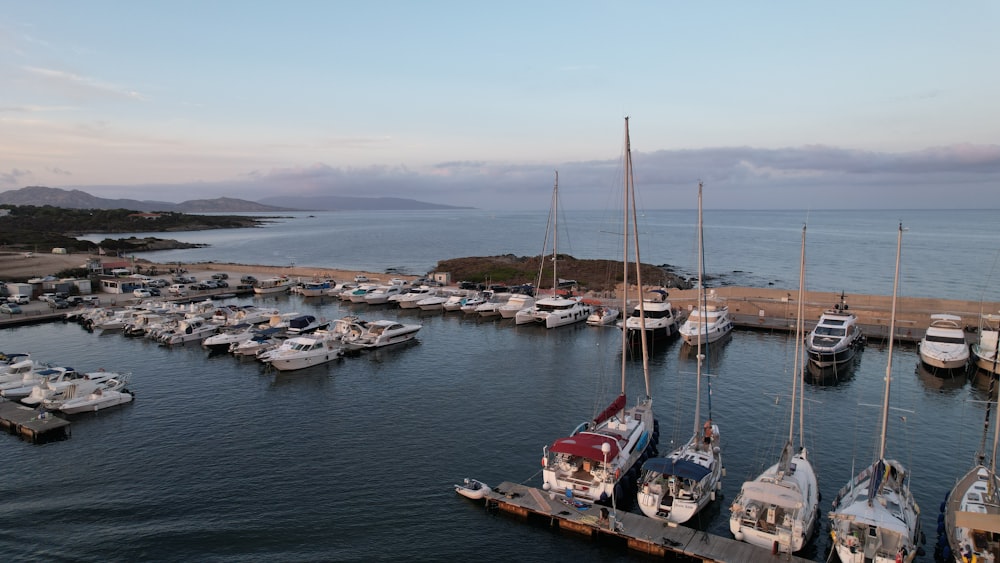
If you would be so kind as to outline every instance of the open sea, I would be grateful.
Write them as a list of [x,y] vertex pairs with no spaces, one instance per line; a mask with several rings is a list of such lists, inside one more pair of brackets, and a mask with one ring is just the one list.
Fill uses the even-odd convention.
[[[1,435],[0,556],[6,561],[501,561],[632,561],[646,558],[618,544],[595,541],[485,510],[483,504],[458,497],[451,486],[470,476],[494,486],[505,480],[539,486],[542,448],[603,408],[619,390],[620,332],[582,325],[550,330],[452,313],[432,314],[291,295],[233,299],[232,303],[259,303],[333,319],[349,314],[422,323],[416,342],[289,373],[269,372],[262,364],[209,353],[196,345],[164,347],[146,340],[91,333],[70,322],[0,330],[0,351],[31,353],[38,360],[83,370],[131,371],[136,400],[122,407],[73,417],[71,438],[39,446]],[[705,211],[706,265],[718,284],[797,287],[800,227],[808,221],[807,281],[808,290],[891,294],[897,223],[904,223],[901,295],[1000,301],[1000,288],[991,279],[1000,245],[1000,210],[967,211]],[[159,262],[229,262],[425,273],[443,258],[499,254],[536,255],[542,250],[546,213],[459,211],[304,213],[278,214],[266,228],[167,234],[211,247],[143,255]],[[785,436],[794,340],[784,333],[739,331],[709,352],[711,418],[720,426],[726,473],[723,495],[689,525],[728,537],[728,507],[744,482],[775,461]],[[925,561],[932,561],[939,505],[956,480],[970,468],[981,439],[987,386],[982,377],[939,377],[919,369],[915,347],[901,346],[894,351],[889,453],[909,468],[927,539]],[[819,476],[825,515],[837,490],[874,458],[887,352],[869,344],[839,384],[807,384],[807,443]],[[686,440],[694,429],[695,364],[690,350],[677,340],[651,356],[651,391],[661,430],[660,453]],[[695,211],[656,211],[641,218],[643,260],[695,275]],[[560,219],[559,251],[581,258],[615,258],[615,216],[576,211]],[[826,518],[804,557],[825,562],[830,551]],[[642,390],[640,362],[630,361],[629,404]]]

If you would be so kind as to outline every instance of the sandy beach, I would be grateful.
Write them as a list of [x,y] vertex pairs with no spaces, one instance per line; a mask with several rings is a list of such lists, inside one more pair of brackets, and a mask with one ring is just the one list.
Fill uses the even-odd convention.
[[[240,275],[249,274],[258,278],[285,275],[295,278],[310,279],[323,279],[328,278],[340,281],[352,281],[357,274],[365,275],[373,279],[396,277],[409,280],[414,279],[418,276],[394,275],[377,272],[361,272],[330,268],[320,268],[307,266],[279,267],[212,262],[180,265],[191,275],[199,279],[207,279],[212,273],[221,272]],[[7,281],[18,279],[42,277],[69,269],[84,267],[88,261],[99,257],[95,255],[81,254],[32,254],[28,256],[20,252],[0,252],[0,280]],[[136,263],[145,272],[151,267],[156,267],[159,277],[169,278],[169,270],[176,267],[176,263],[164,264],[139,259]]]

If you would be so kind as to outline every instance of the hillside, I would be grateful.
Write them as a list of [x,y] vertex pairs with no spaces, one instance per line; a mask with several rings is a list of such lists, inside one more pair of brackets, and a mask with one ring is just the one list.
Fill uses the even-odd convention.
[[245,200],[230,198],[201,199],[175,203],[159,201],[145,201],[130,199],[111,199],[97,197],[80,190],[69,190],[39,186],[30,186],[20,189],[0,192],[0,204],[24,206],[49,206],[67,209],[126,209],[140,211],[177,212],[188,213],[225,212],[261,212],[290,211],[287,207],[272,206]]

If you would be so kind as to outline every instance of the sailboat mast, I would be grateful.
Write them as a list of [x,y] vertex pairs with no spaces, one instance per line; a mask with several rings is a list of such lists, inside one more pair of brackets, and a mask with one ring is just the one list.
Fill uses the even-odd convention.
[[887,430],[889,411],[889,397],[891,380],[895,327],[900,262],[901,244],[903,229],[902,222],[898,226],[896,261],[892,301],[889,333],[888,356],[885,378],[885,385],[882,409],[882,417],[881,432],[879,452],[879,459],[884,459],[885,453]]
[[802,229],[800,257],[800,271],[796,315],[795,343],[793,363],[793,380],[791,410],[789,427],[788,444],[792,443],[794,435],[794,426],[796,410],[796,398],[799,400],[798,410],[799,418],[799,440],[800,446],[804,444],[802,391],[800,387],[801,369],[800,359],[803,327],[803,307],[806,227],[805,224]]
[[553,281],[552,287],[553,297],[556,297],[557,281],[557,248],[558,226],[558,170],[555,173],[555,180],[553,192],[552,210],[553,214],[553,252],[552,259]]
[[694,434],[698,435],[700,428],[700,401],[702,364],[704,359],[702,352],[702,334],[707,328],[704,323],[706,317],[703,282],[703,243],[702,220],[702,194],[703,184],[699,181],[698,192],[698,233],[697,237],[698,253],[698,289],[699,301],[698,305],[699,315],[696,356],[696,394],[694,428]]
[[[640,344],[642,348],[642,356],[646,401],[650,396],[650,383],[645,315],[641,269],[641,261],[638,241],[637,214],[634,183],[630,145],[630,137],[628,124],[629,119],[626,115],[625,122],[625,211],[625,260],[626,280],[625,292],[627,296],[628,245],[629,228],[631,224],[631,235],[634,239],[633,250],[636,269],[636,281],[639,297]],[[627,328],[623,325],[623,347],[627,342]],[[623,364],[622,383],[622,393],[625,393],[625,375]],[[623,307],[623,314],[627,314],[627,308]],[[626,348],[622,347],[624,357]]]

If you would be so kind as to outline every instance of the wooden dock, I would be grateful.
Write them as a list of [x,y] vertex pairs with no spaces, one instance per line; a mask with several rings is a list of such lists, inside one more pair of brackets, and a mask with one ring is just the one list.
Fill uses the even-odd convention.
[[543,519],[551,526],[581,534],[586,537],[620,541],[630,549],[659,557],[680,557],[703,562],[788,561],[804,563],[808,560],[786,554],[775,554],[752,545],[683,526],[674,526],[634,513],[619,511],[616,518],[601,521],[601,506],[595,505],[581,509],[567,502],[563,496],[518,484],[505,482],[492,490],[486,498],[487,507],[494,508],[529,519]]
[[0,404],[0,427],[33,443],[41,443],[69,438],[70,432],[70,422],[51,413],[46,413],[42,416],[41,411],[11,401],[3,400]]

